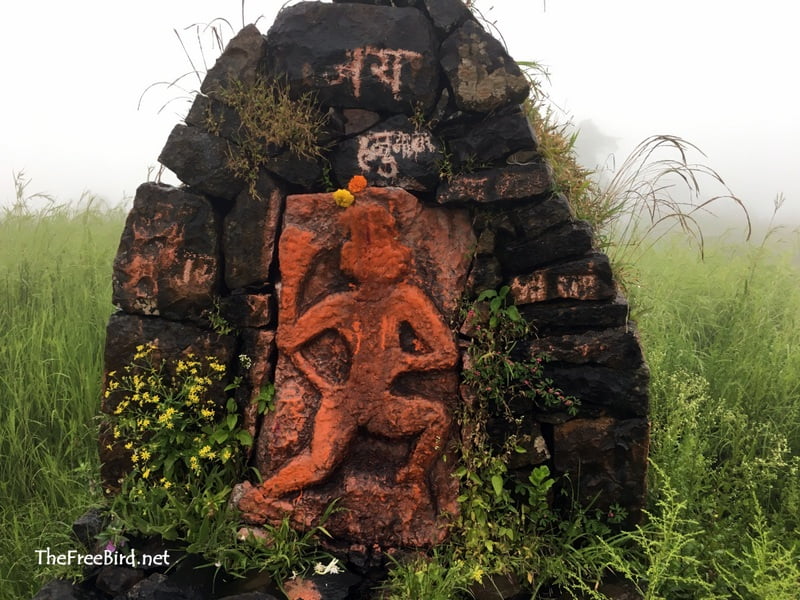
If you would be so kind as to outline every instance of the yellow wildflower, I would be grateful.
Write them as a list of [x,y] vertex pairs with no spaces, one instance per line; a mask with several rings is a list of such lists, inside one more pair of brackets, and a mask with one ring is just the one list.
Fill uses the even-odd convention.
[[198,452],[199,457],[202,458],[212,459],[216,457],[216,453],[212,451],[211,447],[208,445],[204,445]]
[[146,468],[142,473],[142,477],[145,479],[149,478],[151,470],[149,469],[151,468]]
[[332,193],[332,195],[334,200],[337,205],[344,208],[348,207],[353,204],[355,199],[352,193],[345,189],[339,189]]

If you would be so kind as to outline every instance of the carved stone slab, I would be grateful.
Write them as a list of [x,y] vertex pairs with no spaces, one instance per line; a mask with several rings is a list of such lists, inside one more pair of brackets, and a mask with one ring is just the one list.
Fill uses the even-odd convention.
[[445,538],[441,515],[457,511],[457,488],[450,474],[453,462],[445,457],[454,431],[453,410],[457,401],[459,355],[449,323],[456,310],[469,265],[469,250],[476,243],[466,212],[424,207],[410,194],[397,188],[367,188],[348,209],[337,208],[330,194],[289,195],[279,247],[280,288],[277,342],[276,409],[263,420],[255,461],[265,480],[259,488],[251,488],[238,503],[248,520],[255,523],[279,519],[290,512],[294,524],[305,529],[316,523],[332,498],[340,498],[339,509],[325,525],[338,538],[355,541],[368,539],[385,546],[429,546]]
[[439,67],[431,58],[437,55],[437,45],[433,28],[422,12],[411,8],[399,8],[361,4],[328,4],[307,2],[283,9],[267,35],[267,48],[265,62],[267,73],[285,76],[295,89],[315,92],[323,106],[355,107],[378,111],[393,111],[411,114],[418,105],[425,112],[432,107],[438,95],[439,83]]

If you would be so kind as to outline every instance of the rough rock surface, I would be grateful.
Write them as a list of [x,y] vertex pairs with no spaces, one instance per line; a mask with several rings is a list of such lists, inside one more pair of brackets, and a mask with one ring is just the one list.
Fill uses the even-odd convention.
[[511,104],[519,104],[527,97],[529,90],[529,82],[516,63],[505,51],[501,43],[494,38],[473,20],[468,20],[443,42],[441,50],[441,64],[449,81],[456,105],[460,110],[486,113]]
[[432,24],[417,9],[355,4],[326,4],[309,2],[289,7],[281,12],[267,34],[266,71],[285,77],[295,90],[314,92],[324,106],[364,109],[381,112],[389,111],[412,114],[418,104],[424,112],[435,104],[439,87],[438,66],[432,59],[438,53]]
[[146,183],[138,188],[132,209],[128,216],[113,269],[113,303],[127,312],[145,315],[159,315],[175,318],[197,317],[211,306],[213,297],[218,291],[220,276],[219,244],[217,238],[217,218],[208,200],[202,196],[160,184]]

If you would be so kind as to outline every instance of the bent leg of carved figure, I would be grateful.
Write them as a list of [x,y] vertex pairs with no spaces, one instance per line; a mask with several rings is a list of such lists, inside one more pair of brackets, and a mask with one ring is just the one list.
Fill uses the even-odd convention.
[[268,515],[274,513],[276,508],[283,512],[290,511],[292,507],[291,503],[277,500],[283,495],[320,482],[332,472],[341,461],[356,431],[357,423],[354,411],[346,410],[348,406],[332,405],[323,398],[313,424],[312,438],[307,448],[287,462],[259,486],[244,486],[244,493],[237,505],[242,511],[246,521],[256,523],[264,522]]
[[270,497],[277,497],[319,482],[329,475],[340,463],[355,433],[357,425],[353,411],[339,405],[332,406],[324,398],[314,420],[311,441],[306,449],[279,468],[276,473],[263,482],[261,489],[263,494]]
[[409,481],[422,482],[435,458],[441,454],[451,426],[451,416],[443,403],[420,397],[401,397],[388,394],[374,407],[374,413],[366,426],[370,432],[390,437],[404,437],[418,435],[417,441],[406,465],[398,471],[396,478],[397,483]]

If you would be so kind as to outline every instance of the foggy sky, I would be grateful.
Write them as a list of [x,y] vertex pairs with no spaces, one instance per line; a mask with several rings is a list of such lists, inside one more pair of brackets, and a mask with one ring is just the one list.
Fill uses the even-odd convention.
[[[578,147],[587,167],[603,164],[611,154],[617,165],[646,136],[663,133],[680,136],[697,145],[707,157],[699,157],[717,171],[755,214],[768,216],[777,193],[787,196],[781,219],[800,222],[797,140],[800,136],[800,88],[795,73],[800,44],[794,30],[799,10],[794,3],[766,0],[758,3],[729,0],[642,2],[638,0],[548,0],[478,0],[477,7],[499,29],[514,59],[541,62],[551,74],[547,90],[554,103],[582,132]],[[195,65],[212,64],[217,52],[207,34],[200,44],[188,26],[224,17],[233,25],[233,30],[216,20],[227,39],[242,26],[241,0],[143,0],[133,3],[83,0],[67,3],[53,0],[33,3],[6,3],[1,12],[8,26],[0,40],[5,85],[0,101],[3,141],[0,151],[0,203],[13,197],[11,172],[23,170],[32,181],[28,191],[44,191],[67,202],[88,189],[113,203],[130,196],[147,177],[172,127],[186,115],[190,93],[200,85],[189,76],[170,87],[157,82],[172,82],[192,68],[172,28],[179,30]],[[264,33],[283,1],[245,2],[245,22],[255,21]]]

